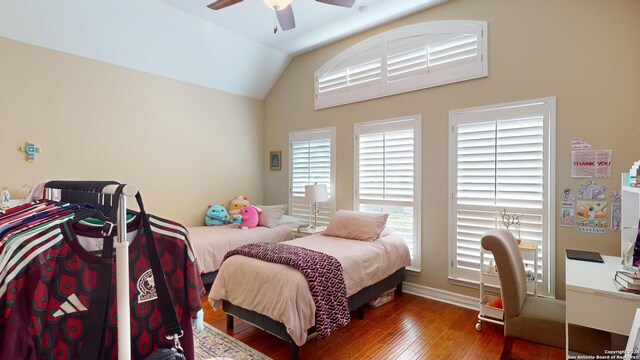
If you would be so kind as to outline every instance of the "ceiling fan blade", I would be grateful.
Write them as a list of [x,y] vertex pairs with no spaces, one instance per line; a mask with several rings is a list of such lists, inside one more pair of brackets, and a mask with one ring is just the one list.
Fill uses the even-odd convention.
[[351,8],[354,4],[356,0],[315,0],[318,2],[334,5],[338,6]]
[[218,10],[235,4],[244,1],[242,0],[218,0],[206,6],[209,8],[214,10]]
[[295,19],[291,4],[285,8],[281,10],[276,10],[277,19],[283,31],[286,31],[295,28]]

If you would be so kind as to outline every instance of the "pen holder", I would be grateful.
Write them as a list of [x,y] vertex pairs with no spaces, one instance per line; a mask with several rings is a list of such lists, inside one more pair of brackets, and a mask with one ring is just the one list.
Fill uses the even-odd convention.
[[623,269],[629,271],[633,271],[637,270],[637,268],[633,266],[633,262],[634,248],[633,243],[628,250],[623,254],[622,261]]
[[633,266],[633,255],[625,254],[622,261],[623,269],[627,271],[634,271],[638,270],[638,268]]

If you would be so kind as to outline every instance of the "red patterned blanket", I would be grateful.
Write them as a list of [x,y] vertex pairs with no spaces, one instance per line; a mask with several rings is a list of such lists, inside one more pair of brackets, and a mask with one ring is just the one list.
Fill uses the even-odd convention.
[[239,247],[226,253],[223,262],[229,257],[235,255],[241,255],[275,263],[289,265],[300,271],[305,277],[309,285],[310,292],[316,306],[315,316],[316,330],[320,339],[325,338],[334,330],[347,324],[350,320],[350,316],[342,266],[335,257],[313,250],[281,243],[256,243]]

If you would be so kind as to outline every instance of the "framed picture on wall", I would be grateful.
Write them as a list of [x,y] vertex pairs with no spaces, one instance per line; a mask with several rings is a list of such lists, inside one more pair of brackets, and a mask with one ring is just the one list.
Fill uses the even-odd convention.
[[270,151],[269,161],[270,163],[270,170],[273,171],[280,171],[281,169],[281,151]]

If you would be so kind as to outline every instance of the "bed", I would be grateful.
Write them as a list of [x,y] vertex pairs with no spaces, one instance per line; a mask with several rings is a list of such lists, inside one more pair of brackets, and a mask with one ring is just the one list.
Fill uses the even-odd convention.
[[300,224],[293,222],[280,224],[271,228],[263,226],[247,229],[238,229],[236,225],[188,227],[187,229],[190,235],[198,264],[200,268],[203,284],[208,287],[214,281],[223,258],[228,251],[246,244],[261,242],[277,242],[291,240],[293,236],[291,229],[297,228]]
[[[292,267],[237,255],[228,258],[221,267],[209,295],[209,301],[216,307],[222,303],[223,309],[227,314],[227,329],[233,329],[233,317],[237,317],[291,343],[291,358],[296,359],[309,334],[313,333],[315,322],[315,305],[305,277]],[[410,255],[405,241],[399,234],[393,233],[371,241],[361,241],[315,234],[283,243],[298,246],[321,252],[335,257],[342,266],[348,301],[349,311],[358,310],[358,317],[363,319],[363,307],[367,302],[376,298],[386,291],[395,287],[397,292],[401,292],[401,285],[405,278],[404,267],[410,265]]]

